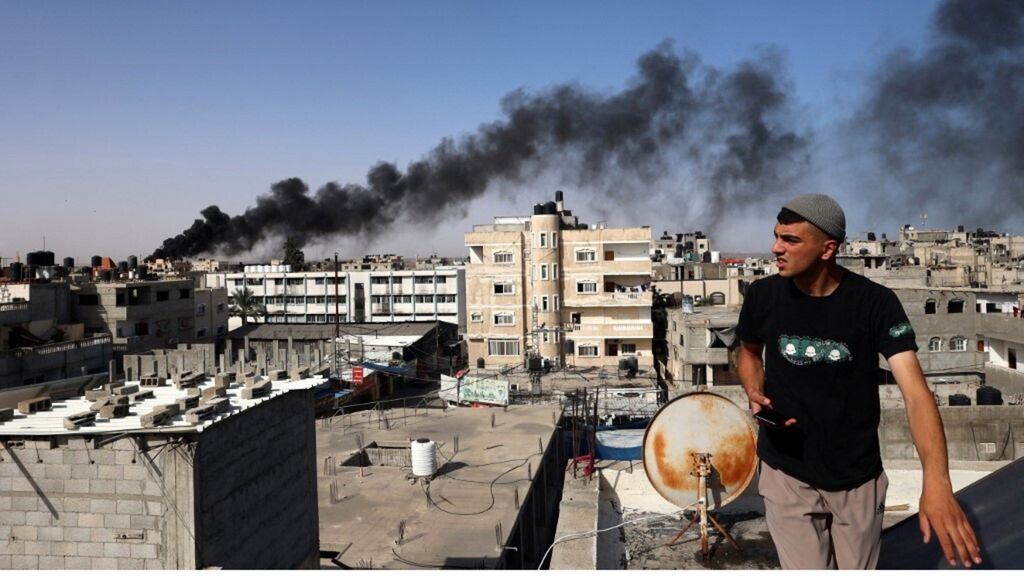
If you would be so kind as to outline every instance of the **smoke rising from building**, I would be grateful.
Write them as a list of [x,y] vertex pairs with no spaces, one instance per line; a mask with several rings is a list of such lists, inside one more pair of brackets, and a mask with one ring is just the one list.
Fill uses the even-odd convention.
[[280,181],[243,213],[231,217],[215,206],[207,207],[188,229],[165,242],[151,257],[183,257],[215,252],[235,254],[247,251],[269,237],[288,235],[301,243],[336,234],[374,236],[397,220],[438,221],[464,210],[465,204],[483,195],[495,183],[526,183],[543,171],[556,171],[592,193],[614,193],[618,182],[628,181],[638,186],[663,186],[675,175],[683,174],[703,190],[702,214],[714,223],[730,204],[775,196],[806,164],[808,137],[787,123],[791,89],[783,77],[781,59],[769,53],[725,71],[702,65],[693,53],[677,53],[668,42],[639,58],[637,75],[621,93],[599,94],[573,84],[555,86],[537,94],[515,91],[502,101],[503,118],[460,138],[446,139],[403,172],[390,162],[371,167],[365,184],[327,184],[310,196],[308,185],[297,178]]
[[889,186],[867,188],[878,212],[898,210],[915,214],[926,211],[965,223],[996,225],[1014,222],[1024,206],[1024,14],[1024,0],[950,0],[941,4],[935,13],[930,43],[922,53],[899,52],[888,57],[877,70],[869,99],[856,118],[855,125],[876,155],[876,170],[892,179]]

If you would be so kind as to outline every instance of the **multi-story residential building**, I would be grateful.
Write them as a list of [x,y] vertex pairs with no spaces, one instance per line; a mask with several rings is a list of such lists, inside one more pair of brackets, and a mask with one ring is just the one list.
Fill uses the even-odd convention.
[[469,361],[479,367],[495,367],[523,362],[528,351],[557,365],[598,366],[614,365],[621,357],[632,357],[647,368],[653,367],[651,306],[652,302],[650,244],[650,228],[609,228],[582,224],[562,204],[562,194],[558,191],[555,202],[535,206],[532,217],[496,217],[493,224],[476,226],[464,236],[470,259],[466,269]]
[[229,316],[228,311],[228,292],[226,288],[196,288],[194,292],[195,320],[195,327],[194,340],[198,342],[218,340],[226,336]]
[[[267,266],[246,266],[243,272],[206,275],[206,286],[227,288],[230,300],[237,289],[248,289],[266,309],[266,317],[250,318],[250,321],[273,323],[334,323],[337,315],[338,322],[398,322],[439,320],[465,327],[465,270],[461,267],[438,267],[431,270],[404,270],[291,272]],[[230,329],[241,324],[241,319],[233,319]]]
[[25,385],[104,371],[113,356],[110,336],[93,337],[85,335],[85,327],[80,323],[71,323],[70,285],[65,283],[9,282],[0,284],[0,388]]
[[128,281],[88,283],[72,287],[73,315],[78,322],[84,323],[87,332],[112,334],[115,348],[130,353],[143,352],[157,348],[172,347],[179,343],[190,342],[195,338],[196,313],[193,282],[189,280],[163,280],[159,281]]

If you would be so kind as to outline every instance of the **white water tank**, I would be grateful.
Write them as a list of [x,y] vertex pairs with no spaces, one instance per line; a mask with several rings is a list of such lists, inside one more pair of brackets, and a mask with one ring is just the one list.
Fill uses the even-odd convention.
[[414,476],[423,477],[431,477],[437,472],[436,443],[426,438],[419,438],[411,442],[411,452],[412,472]]

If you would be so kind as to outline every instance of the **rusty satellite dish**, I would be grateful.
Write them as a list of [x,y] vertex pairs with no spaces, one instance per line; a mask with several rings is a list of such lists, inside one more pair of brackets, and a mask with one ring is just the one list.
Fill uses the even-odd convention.
[[[697,392],[678,397],[662,406],[648,426],[643,440],[643,466],[649,481],[662,497],[681,508],[694,508],[695,496],[706,487],[706,507],[708,511],[722,507],[735,499],[747,488],[756,471],[756,433],[749,415],[734,403],[723,396],[705,392]],[[705,456],[705,469],[701,472],[700,456]],[[706,466],[709,460],[710,471]]]

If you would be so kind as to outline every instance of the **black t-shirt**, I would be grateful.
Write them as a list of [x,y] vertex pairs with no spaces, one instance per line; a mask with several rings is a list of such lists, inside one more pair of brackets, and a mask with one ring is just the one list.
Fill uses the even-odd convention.
[[791,280],[774,274],[748,286],[736,333],[743,342],[765,345],[765,394],[779,413],[798,419],[795,426],[774,430],[761,426],[758,442],[758,455],[769,465],[822,490],[843,490],[853,488],[878,475],[882,467],[877,431],[880,417],[878,382],[878,353],[888,357],[906,350],[917,350],[914,332],[896,295],[889,289],[845,269],[838,287],[827,297],[811,297],[800,291]]

